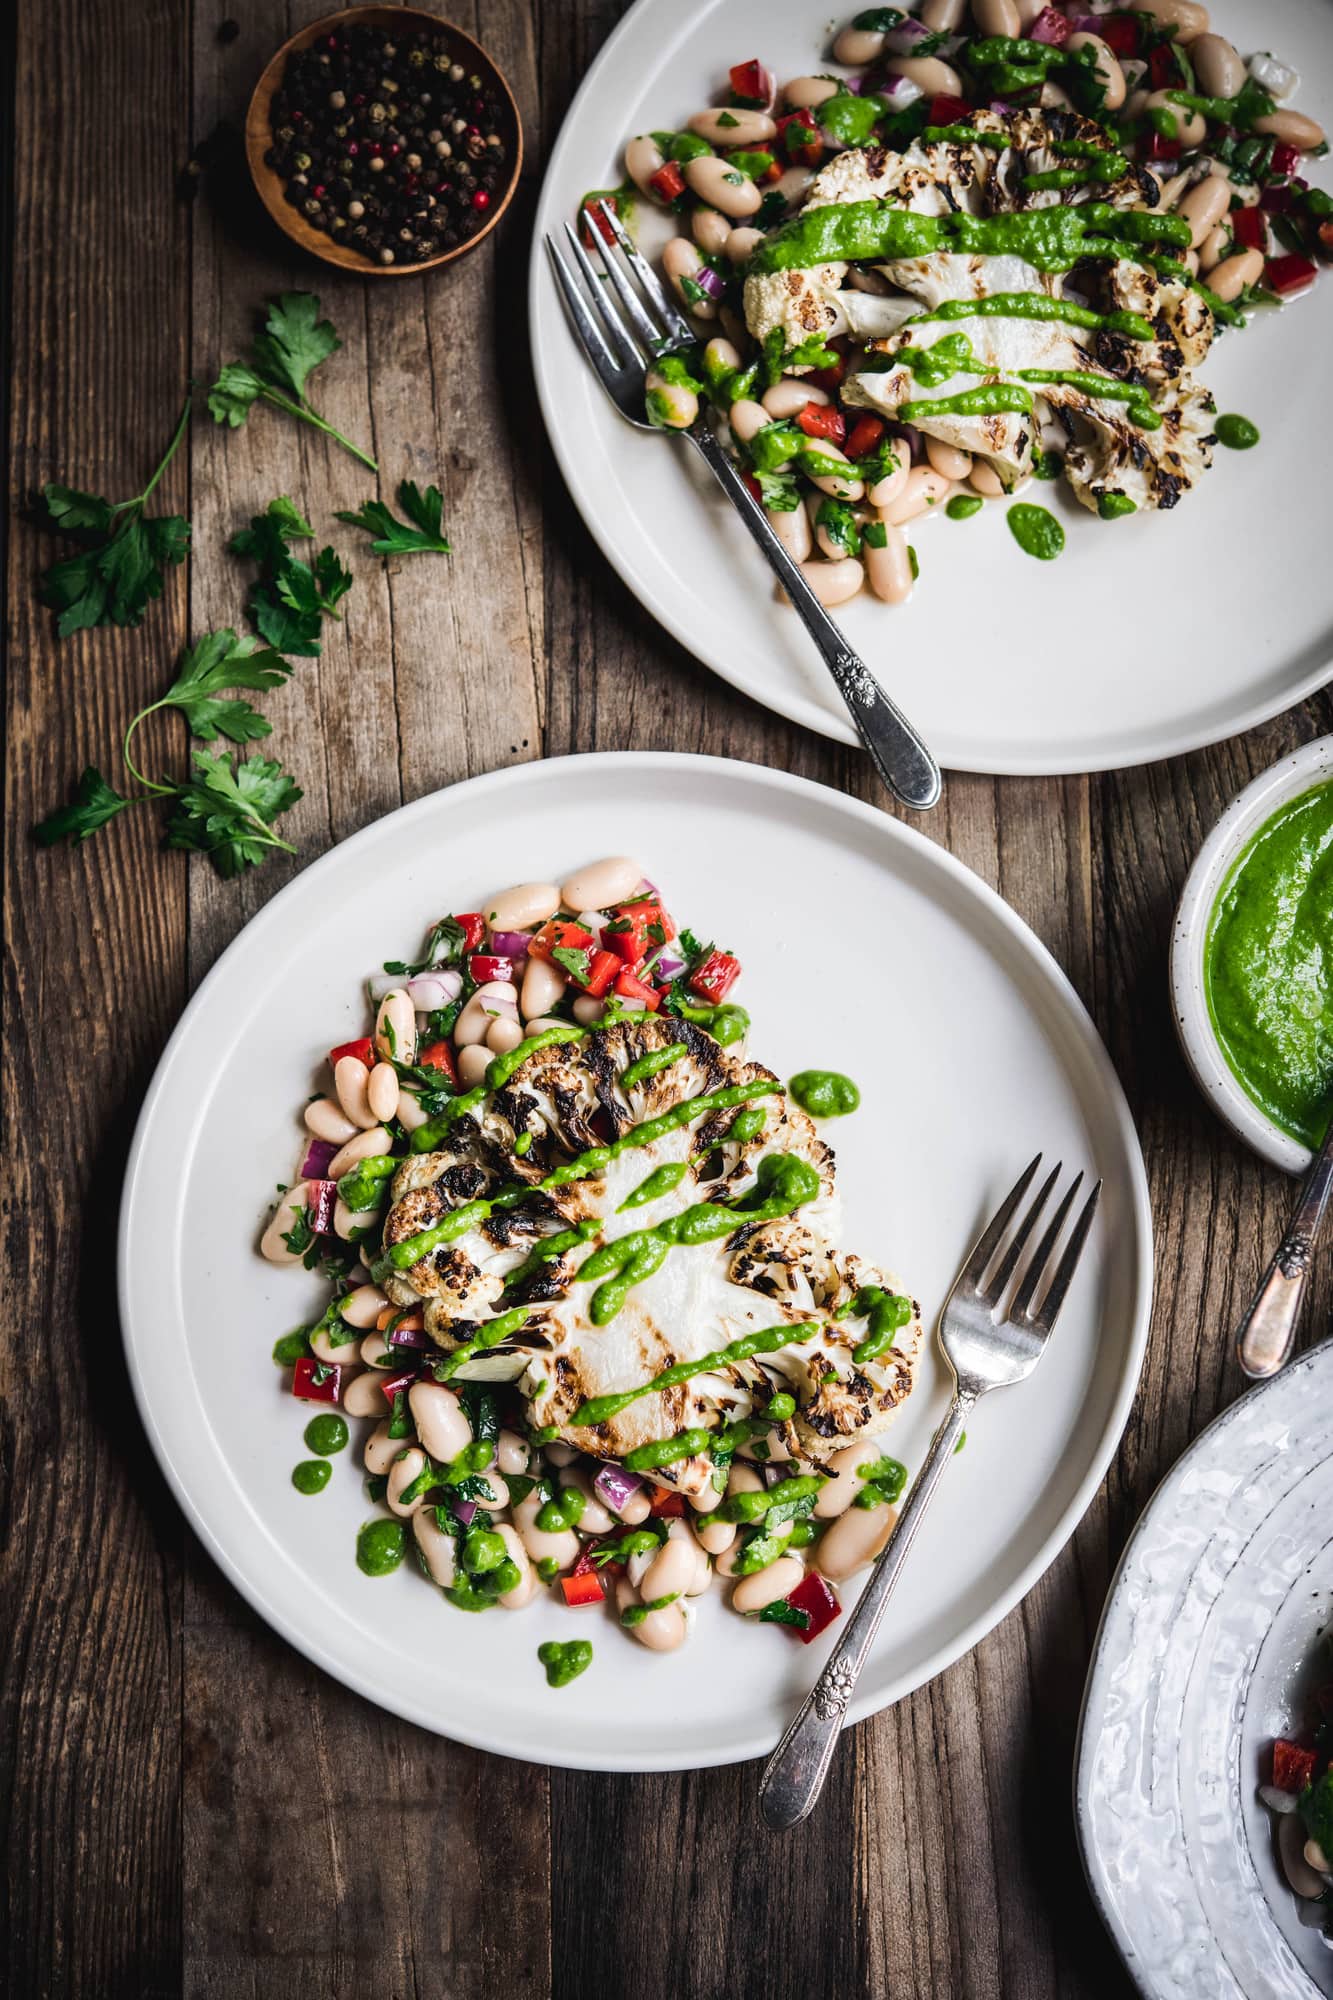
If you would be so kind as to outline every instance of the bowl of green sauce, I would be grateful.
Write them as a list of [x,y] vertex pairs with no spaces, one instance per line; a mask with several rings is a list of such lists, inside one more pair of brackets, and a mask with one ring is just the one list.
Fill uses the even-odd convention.
[[1184,1054],[1201,1089],[1232,1129],[1261,1156],[1291,1173],[1304,1172],[1333,1115],[1333,737],[1324,737],[1293,753],[1254,780],[1229,807],[1205,842],[1185,883],[1173,933],[1170,970],[1174,1015]]

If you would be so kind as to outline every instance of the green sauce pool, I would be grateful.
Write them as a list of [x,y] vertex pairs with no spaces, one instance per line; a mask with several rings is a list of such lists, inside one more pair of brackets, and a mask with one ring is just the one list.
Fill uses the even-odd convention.
[[[357,1564],[364,1574],[374,1577],[389,1574],[401,1564],[405,1554],[406,1536],[404,1525],[400,1520],[378,1518],[364,1524],[357,1535],[356,1552]],[[327,1461],[322,1461],[326,1469],[331,1471]]]
[[1254,423],[1243,416],[1235,414],[1224,414],[1215,419],[1214,430],[1218,440],[1224,447],[1239,450],[1250,449],[1260,441],[1260,432]]
[[1257,832],[1233,868],[1214,903],[1204,954],[1205,991],[1213,1027],[1229,1067],[1248,1094],[1283,1131],[1313,1149],[1322,1142],[1333,1106],[1333,786],[1330,782],[1284,804]]
[[1046,509],[1030,503],[1017,503],[1009,509],[1006,517],[1011,531],[1019,545],[1026,553],[1040,560],[1050,560],[1058,556],[1064,547],[1065,537],[1063,529],[1054,516]]
[[345,1418],[337,1412],[325,1412],[311,1419],[302,1436],[308,1450],[321,1457],[329,1457],[344,1449],[349,1441],[349,1429]]
[[292,1486],[300,1493],[308,1496],[320,1493],[328,1485],[333,1469],[326,1458],[316,1458],[296,1464],[291,1475]]
[[575,1639],[566,1642],[548,1641],[538,1646],[538,1658],[545,1669],[548,1686],[555,1688],[565,1687],[584,1672],[591,1662],[593,1655],[592,1643],[584,1639]]
[[788,1091],[793,1100],[811,1116],[821,1118],[847,1115],[855,1111],[861,1102],[859,1088],[851,1078],[839,1072],[814,1069],[798,1073],[789,1080]]

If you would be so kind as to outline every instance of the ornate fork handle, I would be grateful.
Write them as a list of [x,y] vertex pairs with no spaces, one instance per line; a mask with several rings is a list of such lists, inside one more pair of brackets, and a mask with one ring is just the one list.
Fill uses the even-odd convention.
[[758,1794],[764,1822],[778,1831],[793,1828],[809,1814],[819,1797],[855,1686],[935,1487],[964,1428],[975,1398],[958,1392],[934,1437],[924,1463],[909,1492],[890,1539],[877,1561],[868,1583],[837,1648],[767,1765]]
[[727,453],[710,430],[702,424],[686,434],[731,499],[747,529],[782,584],[839,689],[855,727],[883,781],[902,802],[921,811],[936,805],[942,793],[940,770],[926,744],[844,638],[771,528]]
[[1246,1376],[1260,1380],[1276,1373],[1286,1364],[1293,1343],[1315,1242],[1333,1186],[1333,1126],[1311,1165],[1295,1210],[1237,1333],[1238,1358]]

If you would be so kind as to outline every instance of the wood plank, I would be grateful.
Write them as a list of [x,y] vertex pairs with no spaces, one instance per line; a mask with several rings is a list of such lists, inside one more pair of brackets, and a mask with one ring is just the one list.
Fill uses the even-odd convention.
[[[0,1958],[0,1984],[13,1995],[171,1994],[180,1914],[178,1852],[179,1516],[152,1468],[119,1353],[114,1298],[115,1215],[131,1119],[184,991],[183,861],[158,855],[152,820],[132,813],[77,854],[38,852],[26,831],[91,761],[116,777],[118,738],[132,710],[155,690],[184,626],[185,590],[178,574],[137,633],[100,632],[61,642],[34,595],[37,571],[69,550],[17,520],[9,542],[5,903],[4,1236],[8,1338],[0,1361],[7,1513],[0,1581],[6,1608],[0,1762],[8,1915]],[[103,0],[61,1],[17,21],[11,466],[19,495],[55,479],[123,498],[146,480],[174,425],[186,377],[186,222],[171,193],[186,147],[184,52],[171,8],[152,0],[129,14]],[[168,508],[185,508],[187,466],[179,460],[159,490]]]

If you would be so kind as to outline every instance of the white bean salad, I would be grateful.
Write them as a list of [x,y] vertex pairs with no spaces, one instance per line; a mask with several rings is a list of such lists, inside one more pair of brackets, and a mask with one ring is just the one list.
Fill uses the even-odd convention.
[[[697,346],[660,357],[648,376],[647,413],[658,425],[687,429],[706,411],[725,427],[755,501],[823,604],[836,607],[864,590],[894,605],[910,597],[920,565],[906,531],[933,513],[960,521],[1040,480],[1061,480],[1101,521],[1175,505],[1210,468],[1215,444],[1246,450],[1260,440],[1251,420],[1217,408],[1195,373],[1217,332],[1308,289],[1333,251],[1333,198],[1304,178],[1309,159],[1327,152],[1322,126],[1289,103],[1300,79],[1270,51],[1242,52],[1214,29],[1200,0],[1153,0],[1127,11],[1098,0],[921,0],[917,12],[872,6],[833,35],[828,65],[780,85],[759,56],[735,64],[717,104],[689,111],[680,128],[637,134],[625,148],[623,185],[584,197],[580,226],[589,245],[612,234],[593,204],[607,199],[632,233],[640,199],[669,211],[678,232],[662,250],[662,271],[697,332]],[[1006,514],[1019,548],[1044,561],[1061,553],[1065,531],[1049,509],[1022,500]]]
[[[561,883],[526,881],[434,924],[415,962],[391,962],[368,984],[369,1032],[335,1047],[304,1113],[306,1138],[296,1180],[282,1191],[259,1244],[267,1260],[317,1270],[331,1285],[326,1310],[273,1349],[295,1399],[313,1406],[292,1483],[302,1495],[322,1492],[356,1422],[369,1497],[380,1509],[359,1532],[355,1558],[367,1576],[389,1574],[412,1548],[421,1571],[457,1610],[521,1609],[544,1593],[575,1612],[600,1608],[648,1650],[669,1653],[687,1638],[695,1600],[724,1578],[735,1612],[812,1640],[841,1613],[837,1587],[885,1546],[907,1474],[877,1436],[909,1392],[921,1333],[918,1308],[885,1274],[840,1249],[833,1155],[813,1123],[856,1109],[857,1086],[836,1071],[805,1070],[784,1083],[742,1053],[749,1018],[730,996],[742,966],[732,953],[679,928],[637,860],[619,855],[588,864]],[[593,1649],[576,1633],[538,1649],[553,1687],[584,1671]]]

